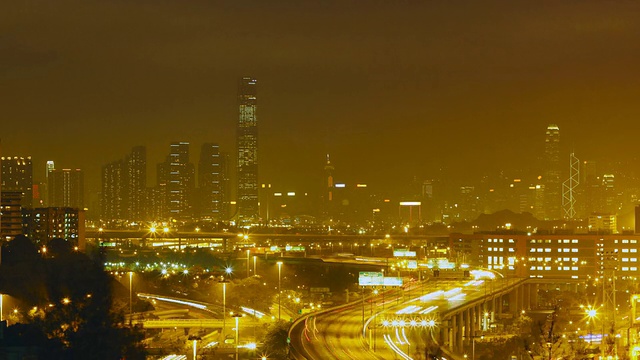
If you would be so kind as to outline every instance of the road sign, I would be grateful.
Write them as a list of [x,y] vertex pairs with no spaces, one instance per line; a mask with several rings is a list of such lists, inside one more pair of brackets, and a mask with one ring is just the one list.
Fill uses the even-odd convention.
[[394,249],[393,253],[394,255],[394,257],[416,257],[416,252],[414,251],[410,251],[407,249]]
[[384,277],[383,273],[381,272],[360,272],[359,275],[359,285],[362,286],[376,286],[383,285]]
[[383,285],[386,286],[401,286],[403,285],[403,281],[401,277],[384,277]]

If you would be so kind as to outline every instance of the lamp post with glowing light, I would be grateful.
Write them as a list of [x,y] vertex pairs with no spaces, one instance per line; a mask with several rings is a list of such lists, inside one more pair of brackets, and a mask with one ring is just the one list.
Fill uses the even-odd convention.
[[235,318],[235,360],[238,360],[239,356],[238,350],[239,348],[239,319],[244,315],[238,314],[234,314],[231,316]]
[[278,267],[278,319],[280,322],[281,318],[281,271],[283,262],[282,261],[278,261],[277,263]]
[[[584,311],[589,319],[590,331],[590,337],[589,335],[590,341],[590,345],[591,345],[593,340],[593,336],[592,332],[594,320],[595,319],[597,315],[597,310],[590,306]],[[603,340],[604,338],[604,333],[603,335]]]
[[246,252],[247,259],[246,262],[247,278],[250,276],[250,267],[249,263],[250,257],[250,249],[247,249]]
[[253,266],[254,276],[257,275],[256,262],[257,264],[257,257],[255,254],[253,257]]
[[222,338],[223,342],[225,340],[226,320],[226,286],[229,281],[227,280],[223,280],[219,282],[222,283],[223,287],[223,323],[222,334]]
[[130,319],[129,321],[131,325],[132,321],[132,280],[133,272],[131,271],[129,271],[129,275],[130,299],[129,300],[130,304],[129,303],[130,310]]

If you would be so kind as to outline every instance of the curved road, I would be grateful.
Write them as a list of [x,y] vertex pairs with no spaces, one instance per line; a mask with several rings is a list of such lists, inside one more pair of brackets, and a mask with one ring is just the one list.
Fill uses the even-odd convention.
[[[363,337],[362,302],[356,302],[308,316],[294,323],[290,331],[290,335],[293,358],[301,360],[350,359],[414,359],[411,355],[417,353],[417,347],[424,347],[423,339],[431,335],[437,323],[432,322],[427,325],[426,319],[437,320],[438,314],[458,307],[469,301],[476,300],[490,292],[509,285],[508,282],[497,281],[492,283],[486,283],[466,280],[462,281],[432,282],[407,288],[398,295],[396,290],[387,291],[383,307],[380,294],[376,296],[373,305],[369,297],[365,303],[366,339]],[[390,324],[395,319],[418,319],[422,319],[422,324],[418,324],[399,326]],[[375,352],[371,349],[375,343]]]

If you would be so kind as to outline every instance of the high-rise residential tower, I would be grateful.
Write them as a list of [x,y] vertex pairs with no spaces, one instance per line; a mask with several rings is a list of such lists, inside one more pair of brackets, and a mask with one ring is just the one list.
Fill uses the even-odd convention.
[[146,207],[146,190],[147,184],[146,180],[147,176],[146,167],[146,148],[143,146],[135,146],[125,160],[127,185],[128,201],[127,213],[128,219],[138,221],[143,220],[147,220]]
[[222,185],[225,177],[223,170],[219,145],[214,143],[206,143],[202,145],[198,169],[198,181],[200,194],[199,203],[199,214],[202,219],[214,220],[218,220],[222,219],[221,214],[221,210],[223,206],[223,192]]
[[132,149],[131,153],[123,159],[104,165],[102,171],[102,194],[101,203],[103,220],[118,220],[139,221],[147,219],[145,208],[146,202],[146,149],[140,145]]
[[103,166],[102,171],[101,214],[102,219],[107,221],[114,220],[122,220],[127,219],[126,210],[126,201],[127,197],[125,185],[125,178],[126,168],[123,160],[118,160]]
[[543,175],[543,179],[545,187],[544,202],[545,218],[550,219],[558,219],[562,218],[562,185],[561,174],[562,176],[560,157],[560,131],[558,125],[552,124],[547,127],[545,139],[545,150]]
[[54,169],[49,174],[48,187],[49,193],[48,206],[53,207],[66,207],[82,209],[84,208],[84,177],[81,169]]
[[195,168],[193,164],[189,162],[189,142],[173,142],[170,146],[170,153],[165,162],[158,165],[158,184],[159,188],[163,188],[165,192],[167,216],[174,219],[190,219],[192,215],[193,205],[193,198],[195,186]]
[[7,192],[21,192],[21,199],[20,203],[23,208],[31,208],[33,199],[33,176],[32,161],[30,156],[26,157],[0,157],[1,167],[1,190]]
[[239,116],[237,126],[237,145],[238,155],[237,176],[238,180],[237,195],[237,217],[239,225],[246,225],[257,219],[259,211],[258,188],[258,125],[256,113],[257,109],[257,81],[251,77],[244,77],[239,81],[238,92],[238,96]]

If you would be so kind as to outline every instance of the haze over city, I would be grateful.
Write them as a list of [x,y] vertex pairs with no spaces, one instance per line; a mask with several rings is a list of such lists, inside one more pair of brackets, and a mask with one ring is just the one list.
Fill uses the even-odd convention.
[[544,130],[549,123],[561,126],[563,150],[573,149],[581,159],[594,159],[601,163],[634,159],[634,136],[640,111],[637,99],[640,74],[635,62],[640,55],[638,5],[633,2],[510,2],[506,1],[451,3],[326,1],[322,2],[196,1],[186,6],[173,1],[129,2],[34,1],[3,4],[1,15],[0,104],[3,109],[3,155],[33,155],[37,179],[44,177],[44,161],[54,160],[63,167],[85,169],[88,190],[98,191],[100,166],[121,157],[134,145],[148,146],[149,179],[153,181],[153,165],[163,160],[171,141],[189,141],[196,150],[204,142],[217,142],[233,155],[235,146],[237,79],[247,75],[259,80],[260,180],[302,190],[318,183],[326,153],[330,153],[341,181],[371,183],[381,190],[394,192],[413,178],[474,179],[489,172],[530,169],[543,152]]
[[640,159],[637,135],[640,129],[640,1],[553,1],[273,0],[23,0],[0,4],[0,359],[261,360],[403,359],[408,360],[640,360]]

